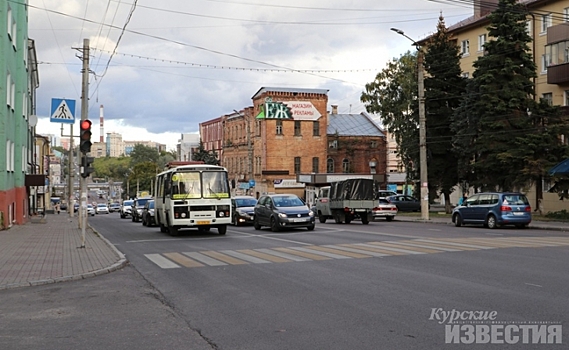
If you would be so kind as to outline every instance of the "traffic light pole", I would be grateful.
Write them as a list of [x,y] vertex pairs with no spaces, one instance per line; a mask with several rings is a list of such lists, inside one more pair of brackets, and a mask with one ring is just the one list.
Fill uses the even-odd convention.
[[[82,85],[81,108],[81,121],[88,119],[88,93],[89,71],[89,39],[83,39],[83,45],[82,58],[83,62],[82,69]],[[79,176],[81,197],[80,214],[80,219],[79,219],[82,237],[82,242],[80,248],[85,248],[85,232],[87,224],[87,196],[88,198],[87,189],[87,181],[85,177],[81,176]],[[83,157],[87,156],[86,152]]]

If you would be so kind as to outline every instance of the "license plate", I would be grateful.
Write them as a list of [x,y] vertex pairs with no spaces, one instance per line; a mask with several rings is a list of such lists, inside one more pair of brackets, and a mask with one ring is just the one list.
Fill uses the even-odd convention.
[[300,218],[298,219],[291,219],[292,222],[303,222],[307,220],[308,219]]
[[211,223],[208,221],[197,221],[197,225],[208,225]]
[[517,216],[521,216],[525,214],[526,213],[520,212],[513,212],[513,215]]

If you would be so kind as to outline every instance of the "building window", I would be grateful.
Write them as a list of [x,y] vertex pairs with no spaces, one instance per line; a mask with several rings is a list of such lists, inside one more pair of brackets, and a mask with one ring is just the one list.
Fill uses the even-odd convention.
[[313,157],[312,160],[312,172],[314,173],[318,173],[319,171],[319,158],[317,157]]
[[542,99],[546,101],[549,105],[553,105],[553,97],[552,93],[546,93],[542,94]]
[[372,140],[370,143],[370,148],[377,148],[378,146],[378,142],[376,140]]
[[483,34],[478,36],[478,52],[482,52],[484,49],[484,45],[486,42],[486,38],[487,38],[486,34]]
[[529,36],[533,38],[532,23],[531,21],[527,21],[526,24],[526,31]]
[[6,22],[7,24],[7,28],[6,26],[8,37],[9,35],[10,40],[13,40],[13,34],[14,36],[13,29],[13,17],[11,8],[8,6]]
[[329,148],[334,148],[335,150],[338,146],[338,144],[337,140],[332,140],[334,141],[329,141]]
[[294,136],[301,136],[301,122],[299,121],[294,121]]
[[320,127],[319,121],[314,121],[313,124],[313,136],[320,136]]
[[301,157],[295,157],[294,160],[294,168],[295,174],[300,174],[301,170]]
[[469,72],[463,72],[461,75],[462,78],[468,79],[469,77]]
[[327,160],[326,169],[327,167],[326,172],[329,173],[334,173],[334,160],[332,158],[328,158]]
[[569,106],[569,90],[565,90],[564,95],[564,102],[565,100],[564,106]]
[[569,23],[569,7],[565,8],[564,7],[563,14],[563,21],[567,23],[568,21]]
[[463,56],[465,56],[469,55],[469,40],[463,40],[461,44],[461,52]]
[[344,159],[342,162],[342,169],[343,173],[349,173],[350,171],[350,161],[348,159]]
[[276,120],[276,134],[278,135],[282,135],[283,133],[283,125],[282,120]]
[[552,15],[550,14],[546,14],[541,16],[541,33],[544,33],[548,30],[546,29],[552,25]]
[[547,68],[551,63],[551,56],[548,54],[544,54],[542,55],[541,64],[541,71],[542,73],[546,73],[547,72]]

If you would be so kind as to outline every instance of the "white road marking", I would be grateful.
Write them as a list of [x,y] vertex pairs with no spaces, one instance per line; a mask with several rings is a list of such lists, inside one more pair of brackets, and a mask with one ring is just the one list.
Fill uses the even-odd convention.
[[255,249],[253,250],[257,251],[271,255],[294,261],[311,261],[310,259],[304,258],[297,256],[296,256],[282,252],[276,251],[269,249]]
[[335,259],[351,259],[352,257],[345,256],[331,253],[318,250],[314,250],[302,247],[289,247],[289,249],[297,250],[300,251],[312,254],[325,256],[328,257]]
[[224,250],[219,252],[242,260],[257,264],[260,263],[270,263],[270,261],[265,260],[255,257],[238,252],[230,250]]
[[535,284],[529,283],[525,283],[526,285],[538,287],[543,288],[543,286]]
[[146,257],[157,265],[161,268],[165,269],[176,268],[182,267],[178,265],[166,258],[159,254],[145,254],[145,258]]
[[186,255],[189,257],[199,261],[207,265],[212,266],[220,266],[227,265],[227,264],[218,260],[217,260],[205,255],[198,252],[183,252],[182,254]]

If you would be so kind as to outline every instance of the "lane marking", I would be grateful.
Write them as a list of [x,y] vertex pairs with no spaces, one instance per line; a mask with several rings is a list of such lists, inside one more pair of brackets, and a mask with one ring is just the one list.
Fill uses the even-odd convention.
[[270,261],[265,260],[252,256],[247,255],[236,251],[228,250],[224,250],[220,252],[235,258],[255,264],[270,263]]
[[[450,248],[438,245],[433,244],[421,243],[422,244],[413,243],[413,241],[406,242],[402,241],[401,241],[397,244],[401,245],[417,247],[424,248],[431,248],[444,251],[450,252],[463,251],[460,249],[454,248]],[[470,249],[462,249],[465,250],[474,250],[469,248]]]
[[368,245],[380,247],[382,249],[391,250],[396,252],[400,252],[406,254],[425,254],[424,252],[416,251],[417,250],[403,249],[397,248],[382,244],[382,242],[369,242],[369,244],[365,244],[363,245],[370,246]]
[[254,249],[257,251],[268,254],[277,256],[286,259],[298,262],[303,261],[312,261],[309,259],[293,255],[287,254],[286,253],[264,248],[262,249]]
[[351,257],[343,255],[335,254],[323,251],[321,251],[316,248],[318,246],[310,246],[309,248],[301,247],[289,247],[292,249],[302,251],[307,253],[320,255],[334,259],[351,259]]
[[541,288],[543,288],[543,286],[535,284],[529,283],[525,283],[526,285],[533,286]]
[[334,249],[343,250],[360,254],[369,255],[373,256],[374,257],[380,257],[389,256],[386,254],[384,254],[376,252],[369,250],[358,249],[340,245],[327,245],[324,247],[329,247]]
[[334,249],[337,247],[323,246],[313,246],[309,249],[317,250],[333,254],[347,256],[353,258],[368,258],[373,256],[366,254],[350,252],[343,251],[339,249]]
[[244,250],[238,250],[238,252],[252,256],[265,260],[272,262],[277,263],[291,262],[293,260],[282,258],[284,257],[280,257],[266,253],[261,252],[250,249],[246,249]]
[[236,265],[249,264],[246,262],[227,255],[221,253],[216,251],[202,251],[201,253],[203,254],[232,265]]
[[406,253],[395,251],[391,251],[379,248],[380,247],[370,245],[363,243],[357,243],[355,244],[347,244],[343,245],[349,247],[354,246],[357,248],[365,250],[371,250],[371,251],[385,254],[386,256],[401,255],[406,255]]
[[181,267],[170,260],[159,254],[145,254],[144,256],[148,258],[149,260],[153,262],[161,268],[166,269],[177,268],[181,268]]
[[186,255],[193,259],[197,260],[207,265],[212,266],[223,266],[227,265],[227,264],[218,260],[216,260],[208,256],[202,254],[198,252],[183,252],[182,254]]
[[201,263],[191,259],[188,257],[182,254],[178,253],[164,253],[163,255],[167,257],[169,259],[185,267],[202,267],[205,265]]
[[442,250],[438,250],[431,248],[417,247],[413,247],[402,245],[397,242],[397,243],[391,241],[385,242],[387,241],[382,241],[382,246],[386,246],[395,248],[400,249],[407,249],[420,252],[432,254],[436,253],[440,253],[444,251]]
[[330,260],[330,258],[325,256],[317,255],[296,250],[289,248],[284,248],[278,247],[280,248],[272,248],[275,250],[280,251],[291,254],[301,256],[307,258],[311,260]]

